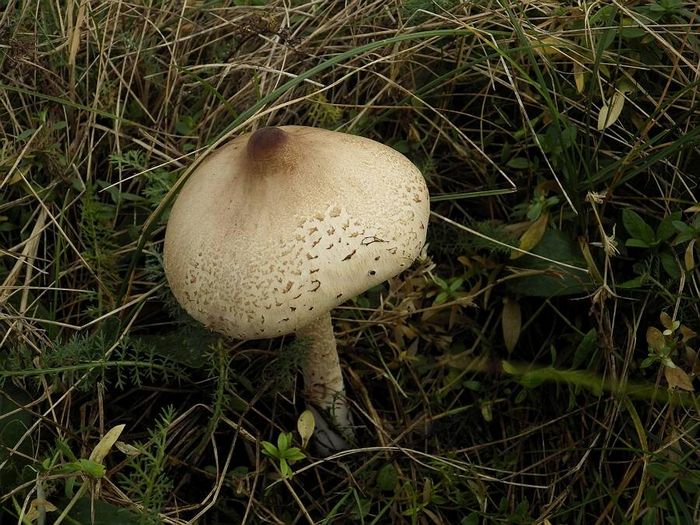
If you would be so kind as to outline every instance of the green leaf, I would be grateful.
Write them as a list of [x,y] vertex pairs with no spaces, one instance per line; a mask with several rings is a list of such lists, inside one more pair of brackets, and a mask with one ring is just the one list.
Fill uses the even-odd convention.
[[479,525],[480,521],[480,515],[476,512],[471,512],[470,514],[465,517],[460,521],[460,525]]
[[279,454],[280,456],[278,449],[271,443],[267,441],[264,441],[261,443],[263,447],[263,454],[273,458],[278,458]]
[[588,360],[590,356],[594,353],[598,346],[598,336],[596,331],[593,327],[584,335],[575,351],[573,361],[573,368],[577,369]]
[[434,305],[438,305],[443,303],[446,302],[450,295],[446,292],[442,292],[437,295],[437,296],[434,301]]
[[669,277],[675,280],[679,279],[681,275],[681,269],[678,263],[673,255],[670,252],[666,251],[659,255],[660,260],[663,268]]
[[102,478],[106,473],[106,467],[102,464],[89,459],[80,458],[77,463],[82,471],[84,473],[95,478]]
[[473,380],[466,380],[462,382],[462,386],[467,389],[473,391],[477,392],[481,390],[481,384],[479,381]]
[[627,39],[638,39],[643,37],[648,33],[645,29],[635,24],[635,22],[629,19],[623,20],[623,26],[620,31],[620,37]]
[[306,456],[298,447],[293,447],[286,450],[283,455],[284,459],[285,459],[291,463],[302,460],[306,458]]
[[665,241],[671,238],[675,233],[675,228],[673,223],[679,218],[680,214],[674,213],[675,214],[668,215],[662,220],[657,229],[656,236],[656,241]]
[[463,278],[457,278],[453,279],[449,286],[449,290],[452,292],[455,292],[460,289],[463,284],[464,280]]
[[524,387],[530,389],[536,388],[546,381],[545,374],[540,371],[534,371],[532,372],[528,372],[522,375],[519,379],[520,384]]
[[278,435],[277,444],[277,446],[280,452],[282,452],[289,448],[290,442],[290,436],[286,433],[283,432]]
[[284,458],[280,458],[280,470],[282,474],[284,477],[288,477],[292,475],[292,469]]
[[643,286],[647,279],[645,275],[643,275],[624,282],[617,285],[617,288],[626,289],[635,289],[639,288]]
[[640,365],[642,369],[650,367],[656,360],[656,358],[652,356],[645,358]]
[[106,470],[105,466],[100,463],[84,458],[73,462],[66,463],[60,466],[59,471],[65,473],[76,473],[85,474],[96,478],[100,478],[104,477]]
[[630,238],[625,242],[625,246],[629,247],[646,248],[651,248],[651,245],[642,240],[634,238]]
[[680,234],[676,237],[675,242],[677,244],[681,244],[689,241],[693,239],[693,238],[700,237],[697,232],[693,231],[694,230],[690,230]]
[[512,375],[517,375],[518,371],[516,367],[515,367],[510,363],[504,360],[501,363],[502,368],[505,374],[506,373]]
[[664,481],[678,477],[678,465],[674,463],[669,462],[651,461],[648,466],[648,473],[654,478],[660,481]]
[[[590,276],[583,272],[566,268],[528,254],[511,262],[514,266],[525,269],[538,270],[544,270],[542,274],[530,275],[508,281],[507,286],[511,293],[535,297],[549,297],[576,294],[585,291],[592,283]],[[587,264],[581,253],[579,245],[572,240],[571,236],[553,228],[548,228],[539,243],[529,252],[557,261],[585,268]]]
[[18,142],[28,138],[33,135],[36,131],[36,129],[30,128],[29,128],[18,134],[15,140]]
[[683,233],[684,232],[692,231],[694,229],[693,228],[684,222],[679,220],[673,220],[672,223],[673,227],[679,232]]
[[448,289],[449,287],[447,282],[443,279],[437,276],[434,276],[433,278],[436,284],[442,289]]
[[631,209],[625,208],[622,213],[622,220],[625,228],[632,238],[643,241],[648,245],[653,245],[656,239],[653,229],[647,224],[641,216]]
[[[28,439],[20,439],[31,426],[34,420],[32,413],[27,409],[21,408],[30,405],[31,398],[22,390],[7,381],[0,390],[0,464],[5,464],[0,470],[0,487],[11,487],[16,480],[20,478],[24,466],[29,462],[27,458],[32,457],[32,441]],[[10,449],[15,452],[10,456]]]
[[[201,326],[187,325],[161,335],[148,334],[133,338],[152,348],[155,356],[161,356],[176,363],[193,368],[202,368],[209,365],[209,360],[206,353],[201,350],[217,343],[219,336]],[[253,391],[252,385],[244,384],[243,386]]]
[[511,159],[507,162],[507,166],[514,169],[524,170],[528,168],[530,164],[529,159],[522,157],[516,157]]
[[[81,524],[120,525],[139,525],[144,523],[143,518],[143,514],[138,515],[122,508],[112,505],[94,497],[84,497],[79,499],[70,511],[69,515],[72,520],[66,520],[66,522]],[[60,500],[57,505],[60,508],[64,508],[69,502]]]
[[391,464],[385,464],[379,471],[377,478],[377,486],[380,490],[385,491],[393,491],[398,483],[398,478],[397,473],[395,467]]
[[483,401],[480,406],[480,411],[483,419],[487,422],[493,422],[493,403],[490,401]]
[[542,212],[544,205],[544,201],[537,201],[529,207],[526,216],[529,220],[535,220],[539,218]]

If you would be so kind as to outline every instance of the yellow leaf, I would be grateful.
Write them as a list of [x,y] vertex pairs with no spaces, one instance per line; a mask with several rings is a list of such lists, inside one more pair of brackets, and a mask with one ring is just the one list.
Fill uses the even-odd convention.
[[562,41],[552,36],[546,36],[546,37],[539,39],[541,46],[537,48],[542,54],[547,55],[553,55],[551,56],[561,55],[561,51],[559,49],[562,45]]
[[57,507],[48,501],[44,499],[35,499],[31,501],[29,509],[25,515],[25,519],[32,522],[38,519],[39,515],[39,511],[42,506],[45,512],[53,512],[57,510]]
[[431,502],[432,498],[433,490],[433,486],[432,482],[430,478],[425,478],[422,492],[422,496],[423,504],[427,505]]
[[603,284],[603,278],[596,264],[590,251],[590,248],[586,240],[582,236],[579,239],[579,244],[582,253],[586,262],[591,276],[596,283]]
[[697,333],[688,327],[682,324],[679,328],[679,332],[680,332],[682,336],[681,338],[684,343],[686,343],[697,336]]
[[123,425],[118,425],[108,430],[100,441],[95,447],[89,457],[90,460],[101,464],[106,456],[110,451],[124,429],[126,425],[122,424]]
[[513,250],[510,257],[512,259],[516,259],[522,256],[526,252],[535,247],[540,241],[545,233],[548,223],[549,213],[542,213],[538,219],[531,223],[520,239],[519,247],[520,251]]
[[517,375],[518,373],[518,369],[513,365],[507,361],[503,360],[501,363],[501,366],[504,372],[505,373],[511,375]]
[[700,376],[700,359],[697,352],[688,346],[685,347],[686,354],[686,358],[689,363],[691,363],[691,367],[692,373],[696,376]]
[[697,239],[692,239],[689,243],[685,251],[684,258],[684,262],[686,271],[690,271],[694,269],[695,265],[694,250],[694,246]]
[[601,109],[598,118],[597,129],[600,131],[607,128],[616,122],[620,115],[624,106],[625,100],[623,93],[616,91],[611,98],[610,104],[605,104]]
[[297,429],[301,437],[302,441],[302,448],[306,448],[307,444],[313,433],[315,426],[315,420],[313,414],[310,410],[305,410],[299,417],[297,421]]
[[140,450],[132,445],[125,443],[121,441],[117,441],[115,446],[119,451],[128,456],[133,457],[142,454]]
[[518,302],[505,297],[502,314],[502,329],[504,342],[509,353],[513,351],[518,341],[522,326],[522,321],[521,310]]
[[15,171],[10,179],[9,178],[8,184],[12,185],[24,179],[29,179],[30,177],[29,172],[29,168],[25,166],[20,165]]
[[573,65],[573,70],[576,88],[577,93],[582,93],[585,87],[585,71],[584,67],[580,64],[575,61]]
[[658,328],[654,327],[648,327],[646,334],[646,340],[649,346],[654,350],[658,352],[662,350],[665,345],[665,339],[662,333]]
[[663,327],[668,330],[673,330],[673,321],[671,317],[665,312],[661,312],[660,317],[660,321]]
[[621,93],[626,94],[634,92],[636,87],[634,83],[626,78],[622,78],[616,85],[616,89]]
[[408,140],[413,143],[421,143],[421,134],[413,124],[409,125],[408,134]]
[[481,414],[483,418],[486,422],[490,422],[493,420],[492,403],[491,401],[486,401],[481,403]]
[[692,381],[686,372],[679,368],[664,367],[664,375],[670,388],[676,388],[691,392],[694,391]]

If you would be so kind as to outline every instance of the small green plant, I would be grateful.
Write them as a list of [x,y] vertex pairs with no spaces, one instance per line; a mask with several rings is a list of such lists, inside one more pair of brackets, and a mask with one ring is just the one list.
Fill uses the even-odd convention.
[[464,283],[464,279],[460,277],[454,277],[446,279],[436,276],[432,278],[439,288],[433,304],[436,305],[442,304],[457,299],[466,294],[460,292]]
[[299,448],[291,446],[293,441],[292,433],[280,433],[277,440],[277,446],[267,441],[262,441],[263,450],[263,454],[279,461],[279,469],[283,477],[290,477],[293,473],[290,465],[307,457]]
[[682,358],[682,353],[694,356],[694,351],[688,346],[688,342],[696,336],[695,332],[678,321],[673,319],[663,311],[659,317],[664,330],[662,331],[652,325],[647,329],[646,338],[649,348],[649,355],[641,363],[641,368],[647,368],[658,362],[663,366],[664,375],[670,388],[677,388],[688,391],[693,391],[692,380],[689,375],[673,361]]
[[638,214],[632,210],[627,208],[622,211],[623,224],[630,237],[624,244],[629,247],[642,248],[651,248],[659,246],[662,242],[667,241],[677,232],[673,222],[677,222],[678,214],[672,214],[663,219],[655,230]]
[[678,234],[674,240],[674,245],[678,245],[687,243],[684,253],[684,261],[685,271],[690,271],[694,269],[696,265],[695,256],[695,251],[700,240],[700,212],[700,205],[694,205],[684,211],[696,213],[690,222],[686,222],[679,220],[674,220],[672,224]]
[[143,506],[143,512],[139,517],[139,524],[146,525],[161,523],[158,514],[164,507],[171,493],[173,482],[167,474],[168,456],[166,452],[170,428],[175,418],[175,409],[170,405],[163,410],[154,428],[149,431],[149,440],[144,443],[122,446],[123,451],[130,457],[126,474],[120,473],[119,478],[120,484],[129,495]]
[[[24,516],[26,524],[38,519],[40,523],[45,522],[47,512],[53,512],[58,510],[57,506],[47,499],[47,493],[55,480],[61,479],[65,480],[64,493],[70,499],[64,506],[61,513],[54,523],[60,523],[72,509],[93,487],[98,486],[107,473],[107,469],[104,463],[105,458],[111,451],[126,425],[117,425],[108,430],[93,449],[88,458],[80,458],[75,455],[66,442],[60,439],[57,442],[55,451],[41,462],[39,469],[41,473],[37,482],[37,497],[31,504],[29,510]],[[18,515],[24,514],[15,500],[13,500]],[[58,493],[51,495],[51,499],[58,498]]]
[[642,278],[632,283],[642,282],[651,275],[656,279],[660,279],[662,273],[651,268],[658,266],[655,261],[659,262],[665,273],[674,280],[680,278],[680,273],[671,239],[677,232],[676,225],[680,216],[679,212],[673,213],[666,216],[661,220],[656,228],[647,223],[639,214],[627,208],[622,211],[622,221],[625,229],[630,236],[624,244],[629,248],[649,250],[652,256],[649,260],[651,267],[645,270],[638,264],[633,267]]
[[[556,196],[547,197],[546,192],[541,189],[537,189],[534,197],[526,207],[525,217],[529,220],[534,221],[538,219],[544,213],[546,213],[560,202],[559,198]],[[516,210],[519,208],[517,205]]]

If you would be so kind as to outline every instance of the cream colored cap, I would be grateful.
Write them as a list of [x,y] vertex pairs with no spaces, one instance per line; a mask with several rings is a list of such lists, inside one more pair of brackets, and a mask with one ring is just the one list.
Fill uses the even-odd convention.
[[213,330],[240,339],[271,337],[290,333],[347,300],[401,272],[411,264],[424,245],[429,214],[429,195],[421,172],[403,155],[384,145],[366,138],[310,127],[286,126],[262,129],[236,138],[204,160],[186,183],[172,209],[166,230],[164,256],[166,275],[175,296],[188,313]]

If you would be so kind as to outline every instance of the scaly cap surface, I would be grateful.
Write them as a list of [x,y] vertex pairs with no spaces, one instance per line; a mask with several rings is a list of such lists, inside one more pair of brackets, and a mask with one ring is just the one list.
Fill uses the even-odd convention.
[[176,299],[195,318],[217,332],[241,339],[272,337],[293,332],[325,312],[402,271],[412,263],[424,245],[429,212],[429,199],[426,184],[419,170],[401,154],[386,145],[361,137],[310,127],[288,126],[264,129],[238,137],[206,158],[190,177],[173,206],[167,226],[164,253],[166,275]]

